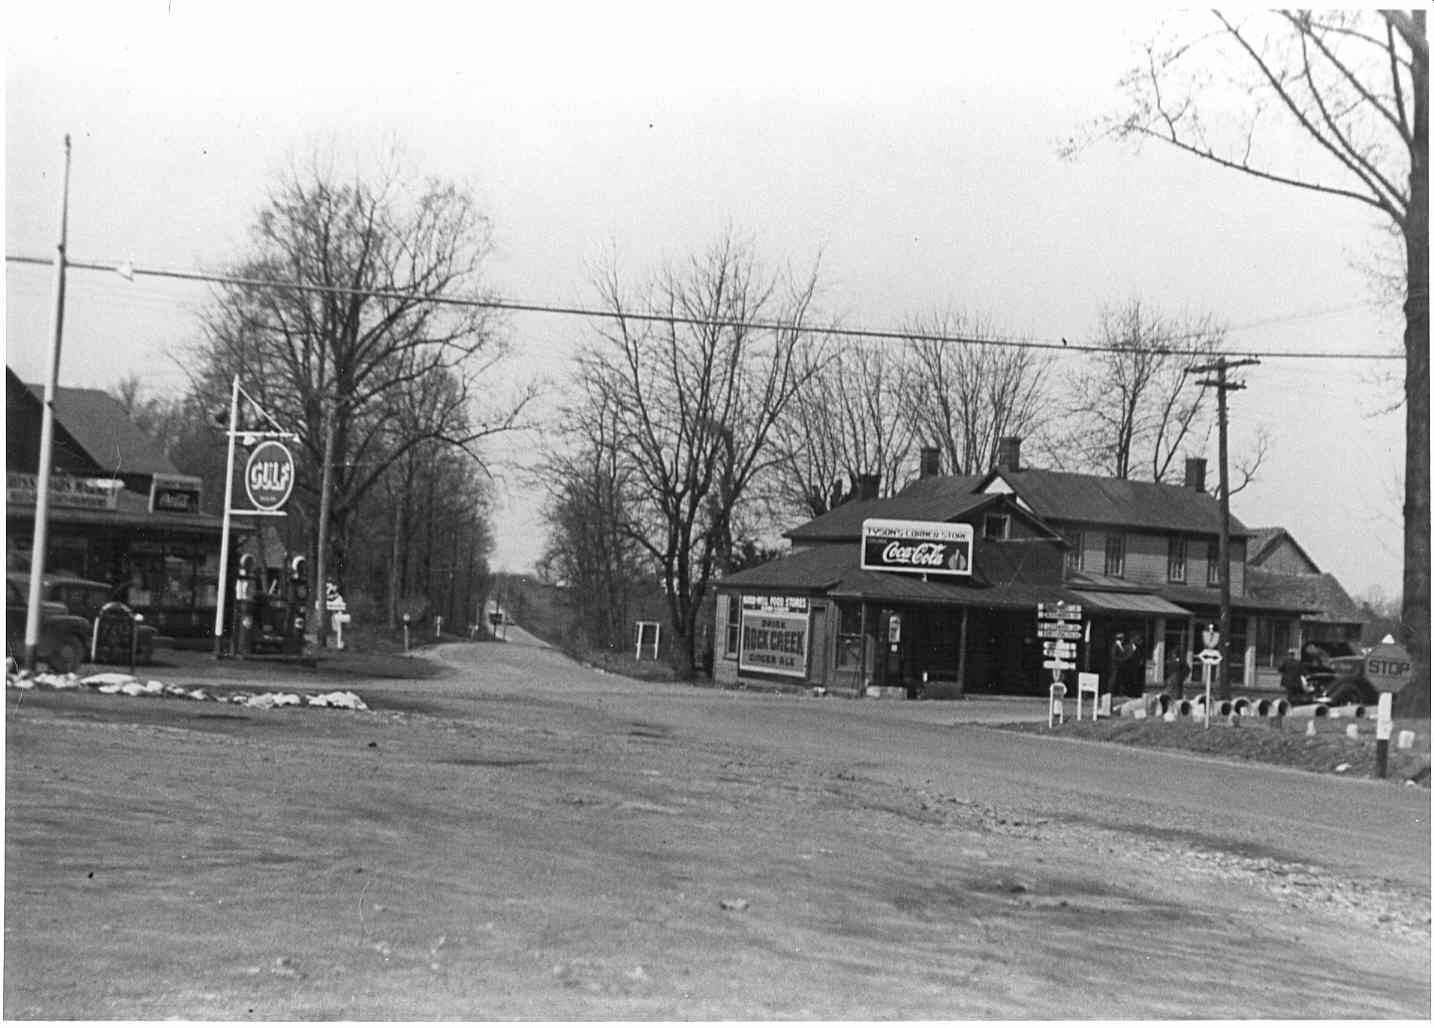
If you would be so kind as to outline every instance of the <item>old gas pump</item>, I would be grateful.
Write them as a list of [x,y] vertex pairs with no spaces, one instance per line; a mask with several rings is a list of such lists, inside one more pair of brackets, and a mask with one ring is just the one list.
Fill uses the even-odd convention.
[[236,573],[234,600],[233,652],[236,656],[252,654],[256,623],[256,618],[257,560],[253,554],[247,553],[241,556]]
[[892,612],[888,619],[886,664],[883,682],[883,687],[893,687],[902,684],[901,659],[902,619],[900,613]]
[[307,605],[309,596],[309,586],[307,576],[307,559],[299,554],[291,559],[288,571],[287,593],[288,597],[288,614],[284,628],[284,649],[286,653],[298,653],[302,651],[305,639]]

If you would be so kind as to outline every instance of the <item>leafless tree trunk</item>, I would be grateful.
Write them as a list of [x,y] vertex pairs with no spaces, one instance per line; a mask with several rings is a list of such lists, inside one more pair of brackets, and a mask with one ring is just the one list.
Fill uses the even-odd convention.
[[[483,438],[513,428],[530,390],[504,402],[485,399],[486,420],[476,421],[477,384],[506,351],[485,308],[443,303],[450,298],[482,299],[479,274],[489,248],[489,224],[466,192],[451,184],[429,182],[411,189],[393,168],[371,181],[344,181],[317,163],[284,176],[254,222],[252,250],[233,270],[254,284],[228,284],[218,289],[206,318],[206,335],[196,354],[200,381],[221,382],[236,373],[271,414],[300,434],[297,488],[311,498],[323,492],[328,521],[320,535],[346,539],[348,520],[393,462],[424,442],[433,441],[473,453]],[[323,570],[331,554],[321,553],[314,563]]]
[[[664,588],[683,670],[695,670],[697,627],[713,576],[721,573],[733,549],[733,517],[755,477],[777,459],[770,444],[773,427],[802,384],[808,371],[799,356],[799,339],[816,286],[816,273],[792,282],[764,271],[749,251],[729,233],[681,268],[665,267],[632,305],[615,269],[609,266],[599,283],[603,304],[615,316],[598,324],[596,337],[579,359],[580,387],[594,411],[609,411],[616,420],[615,448],[632,484],[626,502],[635,519],[630,534],[654,560]],[[659,312],[660,320],[645,319],[640,312]]]
[[[1151,139],[1218,166],[1279,185],[1360,203],[1386,217],[1404,243],[1406,445],[1402,640],[1414,659],[1413,683],[1399,696],[1402,713],[1427,716],[1430,708],[1430,632],[1428,126],[1428,52],[1425,10],[1257,12],[1238,20],[1214,11],[1213,32],[1194,29],[1178,38],[1150,42],[1140,64],[1124,78],[1132,101],[1130,111],[1098,123],[1092,138]],[[1201,117],[1202,102],[1219,108],[1219,117]],[[1287,144],[1293,137],[1313,145],[1307,151]],[[1089,140],[1072,143],[1072,153]]]

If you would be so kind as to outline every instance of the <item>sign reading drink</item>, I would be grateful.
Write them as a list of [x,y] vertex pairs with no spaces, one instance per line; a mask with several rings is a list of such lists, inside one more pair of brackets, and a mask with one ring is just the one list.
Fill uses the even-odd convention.
[[742,596],[740,644],[738,665],[740,670],[805,678],[809,626],[807,601],[805,597],[777,596]]
[[862,528],[862,569],[967,577],[971,574],[973,530],[970,524],[878,519],[865,519]]

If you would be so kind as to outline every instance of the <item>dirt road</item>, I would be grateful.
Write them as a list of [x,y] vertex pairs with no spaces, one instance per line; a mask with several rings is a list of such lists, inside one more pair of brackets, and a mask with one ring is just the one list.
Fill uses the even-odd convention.
[[433,680],[356,685],[374,711],[266,710],[87,694],[8,694],[4,1016],[235,1019],[1232,1017],[1428,1017],[1430,1010],[1428,791],[1000,732],[974,722],[1041,716],[1030,702],[886,703],[774,696],[642,683],[596,673],[522,641],[516,629],[508,643],[445,648],[450,674]]

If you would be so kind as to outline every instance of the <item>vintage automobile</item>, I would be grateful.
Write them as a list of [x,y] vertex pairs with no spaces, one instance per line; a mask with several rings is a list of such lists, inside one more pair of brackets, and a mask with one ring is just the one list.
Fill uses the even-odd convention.
[[[70,613],[62,603],[41,599],[41,622],[36,653],[37,662],[56,672],[69,673],[77,670],[88,656],[92,626],[86,618]],[[8,654],[18,662],[23,658],[29,598],[27,575],[7,575],[6,641]]]
[[1306,695],[1300,698],[1333,706],[1359,705],[1372,706],[1378,702],[1378,691],[1365,675],[1367,654],[1362,653],[1346,642],[1322,642],[1305,647],[1302,664],[1302,679]]
[[[42,592],[43,599],[62,603],[70,613],[86,618],[93,624],[99,617],[101,611],[109,605],[111,613],[120,608],[111,607],[117,600],[118,590],[105,582],[59,573],[46,575]],[[155,627],[140,622],[136,627],[137,632],[135,658],[138,664],[152,663],[158,632]],[[129,663],[129,653],[112,652],[98,654],[97,658],[103,663]],[[121,605],[123,611],[128,612],[128,608]]]

